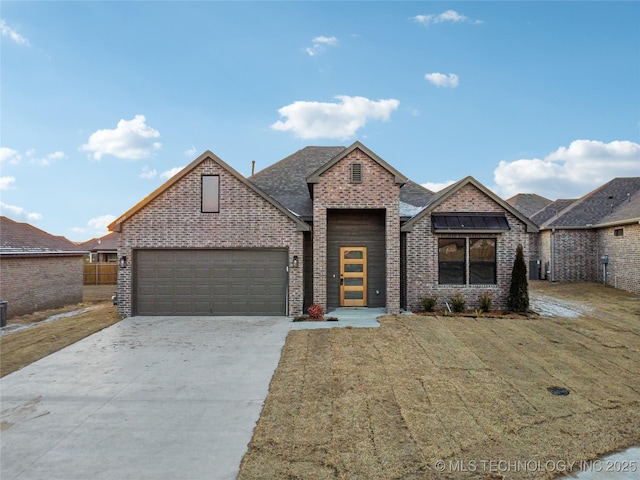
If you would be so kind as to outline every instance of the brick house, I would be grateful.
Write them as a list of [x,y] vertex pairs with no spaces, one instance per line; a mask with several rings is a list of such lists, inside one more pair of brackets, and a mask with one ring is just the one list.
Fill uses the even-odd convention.
[[532,220],[540,225],[539,244],[540,257],[545,269],[546,278],[551,281],[567,282],[588,281],[604,283],[640,295],[640,176],[614,179],[577,200],[557,200],[531,216]]
[[0,299],[7,302],[7,318],[50,308],[54,308],[81,302],[83,298],[83,257],[86,252],[70,241],[62,237],[54,236],[28,224],[16,222],[2,215],[0,219],[1,242],[0,249]]
[[110,225],[108,229],[119,233],[118,309],[121,315],[212,315],[245,314],[299,315],[314,301],[328,311],[341,306],[384,307],[390,313],[417,308],[420,295],[436,294],[444,300],[450,295],[462,292],[469,306],[477,305],[480,293],[491,292],[496,308],[505,305],[517,243],[523,244],[526,257],[537,251],[537,226],[524,215],[469,176],[437,194],[415,184],[358,141],[348,147],[307,147],[246,179],[211,152],[202,155]]
[[117,259],[118,236],[116,232],[112,232],[99,238],[94,238],[85,242],[79,243],[79,247],[84,250],[89,251],[84,260],[88,263],[115,263]]

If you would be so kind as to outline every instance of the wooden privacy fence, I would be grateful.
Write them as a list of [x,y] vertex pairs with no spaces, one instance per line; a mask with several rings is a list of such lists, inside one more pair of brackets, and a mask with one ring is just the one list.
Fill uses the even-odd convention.
[[117,285],[117,271],[118,267],[116,263],[88,263],[84,265],[84,285]]

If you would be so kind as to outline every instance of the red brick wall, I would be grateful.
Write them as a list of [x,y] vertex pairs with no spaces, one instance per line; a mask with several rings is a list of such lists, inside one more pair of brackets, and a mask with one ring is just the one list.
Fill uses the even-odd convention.
[[[431,215],[426,215],[413,225],[413,230],[407,233],[407,309],[414,310],[420,309],[419,300],[420,296],[438,296],[438,307],[443,307],[446,300],[450,303],[450,298],[458,293],[462,294],[465,300],[467,309],[479,308],[478,296],[489,292],[493,298],[492,308],[499,309],[506,308],[511,279],[511,274],[518,244],[522,243],[527,267],[531,256],[531,248],[537,241],[535,233],[527,233],[525,224],[510,213],[505,212],[511,230],[500,234],[436,234],[432,233]],[[493,285],[438,285],[438,238],[493,238],[497,238],[497,283]],[[504,212],[503,208],[473,185],[467,185],[433,210],[435,212]]]
[[[294,255],[298,256],[300,264],[298,268],[289,268],[289,314],[296,315],[302,314],[303,296],[303,233],[298,231],[295,222],[250,189],[229,172],[208,158],[192,171],[133,216],[125,221],[119,241],[118,256],[125,255],[132,260],[132,250],[142,248],[288,248],[290,265]],[[201,213],[201,178],[203,174],[220,175],[220,194],[219,213]],[[118,310],[121,315],[128,316],[132,315],[132,266],[129,259],[127,268],[119,269],[118,288]]]
[[24,257],[18,258],[0,257],[0,299],[7,302],[7,318],[51,308],[56,308],[71,304],[82,302],[83,296],[83,255],[73,256]]
[[[326,277],[327,209],[386,209],[386,244],[387,248],[386,267],[387,313],[398,313],[400,305],[400,232],[399,209],[399,191],[400,185],[395,183],[395,177],[385,169],[359,149],[356,149],[321,175],[319,183],[314,184],[314,212],[313,233],[314,255],[314,301],[321,304],[325,310],[327,306]],[[362,183],[354,184],[350,183],[351,163],[362,163]]]

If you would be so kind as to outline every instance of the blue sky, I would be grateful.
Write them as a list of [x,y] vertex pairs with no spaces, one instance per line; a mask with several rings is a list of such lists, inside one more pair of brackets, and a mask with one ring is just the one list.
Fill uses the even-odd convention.
[[578,197],[616,176],[640,176],[640,2],[213,2],[43,2],[3,1],[0,5],[1,56],[0,61],[0,189],[2,214],[78,242],[108,233],[105,226],[162,184],[172,173],[209,149],[246,177],[255,159],[257,171],[308,145],[349,145],[358,139],[409,178],[436,190],[469,174],[506,199],[516,193],[536,193],[551,199]]

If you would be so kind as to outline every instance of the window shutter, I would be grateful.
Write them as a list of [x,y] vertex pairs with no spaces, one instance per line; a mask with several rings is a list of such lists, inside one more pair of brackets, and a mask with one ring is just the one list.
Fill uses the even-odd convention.
[[360,163],[355,163],[351,164],[351,183],[362,183],[362,164]]

